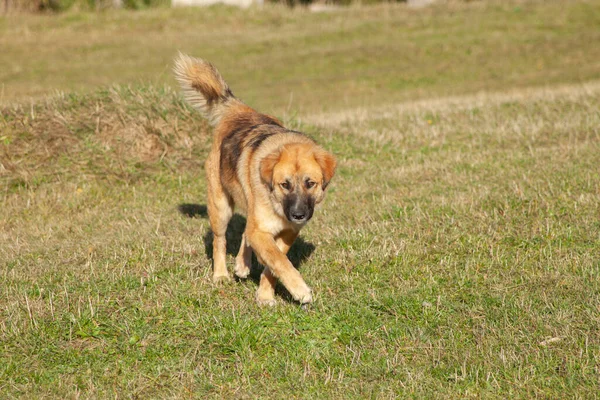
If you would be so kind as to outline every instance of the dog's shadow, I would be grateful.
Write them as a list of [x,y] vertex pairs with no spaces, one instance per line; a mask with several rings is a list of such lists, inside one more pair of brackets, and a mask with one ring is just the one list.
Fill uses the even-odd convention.
[[[226,234],[227,246],[226,253],[235,257],[238,253],[241,244],[241,240],[246,224],[246,219],[242,216],[238,214],[234,214],[228,226]],[[315,249],[315,247],[312,243],[304,241],[301,237],[298,237],[290,249],[287,255],[289,259],[296,269],[300,269],[303,262],[308,259]],[[181,214],[190,218],[200,217],[204,218],[208,217],[208,214],[206,205],[184,203],[177,206]],[[252,255],[252,266],[249,278],[258,284],[263,268],[258,262],[254,254]],[[212,231],[208,230],[204,237],[205,255],[212,260],[213,254],[213,236]],[[291,297],[287,291],[282,291],[278,284],[277,292],[286,300],[291,301]]]

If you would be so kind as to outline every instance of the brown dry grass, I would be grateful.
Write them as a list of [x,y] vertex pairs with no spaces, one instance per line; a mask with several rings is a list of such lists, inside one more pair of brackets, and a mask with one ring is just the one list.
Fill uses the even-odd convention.
[[0,130],[4,144],[0,149],[0,177],[6,188],[55,180],[58,176],[66,180],[73,173],[125,180],[130,179],[134,170],[151,166],[160,163],[182,167],[195,167],[201,163],[202,155],[194,154],[194,145],[208,140],[207,124],[197,118],[181,99],[168,89],[148,89],[141,92],[128,87],[120,88],[115,87],[98,93],[96,97],[91,99],[75,95],[66,95],[50,98],[43,102],[28,106],[20,105],[1,109]]

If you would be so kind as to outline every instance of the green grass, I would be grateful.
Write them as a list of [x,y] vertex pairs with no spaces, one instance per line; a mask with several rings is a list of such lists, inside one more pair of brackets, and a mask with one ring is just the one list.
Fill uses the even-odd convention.
[[270,7],[241,10],[222,7],[203,9],[159,9],[137,12],[69,13],[57,16],[12,15],[0,20],[0,104],[16,100],[27,102],[53,91],[92,90],[99,85],[148,81],[158,85],[174,83],[171,74],[172,61],[178,50],[209,59],[217,65],[236,92],[249,103],[280,113],[296,111],[302,115],[309,112],[338,110],[358,106],[375,106],[391,102],[521,86],[535,86],[600,79],[600,8],[597,1],[489,1],[472,4],[458,2],[445,6],[412,10],[403,5],[380,5],[369,8],[351,8],[329,13],[311,13],[305,10]]
[[[27,95],[41,96],[53,87],[18,73],[10,85],[30,91],[8,98],[0,119],[0,393],[7,398],[133,397],[138,398],[224,397],[261,398],[465,398],[594,398],[600,381],[600,225],[597,209],[600,193],[600,88],[592,64],[571,65],[569,60],[594,61],[598,2],[576,1],[560,16],[558,2],[452,6],[452,14],[440,8],[417,10],[387,6],[314,15],[278,9],[250,10],[248,21],[242,12],[213,7],[206,12],[175,10],[100,14],[104,29],[133,30],[132,18],[141,20],[137,34],[124,35],[104,49],[107,61],[147,40],[144,29],[159,24],[164,13],[195,20],[193,30],[219,26],[229,53],[218,53],[215,42],[207,58],[219,54],[234,91],[264,111],[278,113],[292,128],[304,130],[337,155],[341,163],[326,200],[293,249],[291,257],[315,292],[315,304],[306,310],[291,302],[282,288],[275,308],[259,308],[253,301],[260,266],[255,262],[252,280],[214,287],[210,278],[210,230],[204,212],[206,189],[202,165],[210,145],[210,129],[168,85],[166,66],[177,41],[189,42],[189,52],[205,55],[187,34],[193,29],[185,23],[179,35],[172,20],[165,22],[166,39],[124,61],[120,83],[153,77],[152,61],[165,57],[165,75],[149,83],[93,88],[115,79],[112,70],[74,46],[80,65],[71,65],[51,82],[77,92],[26,102]],[[394,27],[423,40],[421,55],[407,54],[415,86],[391,87],[396,75],[370,73],[388,68],[393,57],[374,58],[361,68],[355,46],[339,48],[341,42],[367,46],[381,44]],[[370,25],[373,33],[350,40],[326,35],[297,51],[288,47],[282,55],[265,47],[252,56],[251,36],[262,24],[288,27],[272,37],[275,43],[294,42],[318,23],[326,29]],[[23,17],[0,23],[8,31],[52,25],[61,42],[91,14],[72,14],[53,18]],[[466,43],[480,43],[480,67],[450,57]],[[244,218],[232,219],[229,252],[235,254]],[[438,65],[448,64],[432,82],[430,62],[416,63],[429,52]],[[35,69],[36,60],[14,54],[9,62]],[[270,58],[265,70],[241,68],[267,54]],[[500,35],[473,15],[488,17],[510,34]],[[223,33],[231,20],[246,21],[235,34]],[[535,56],[517,51],[519,43],[535,43]],[[463,35],[444,42],[441,33],[463,29]],[[437,43],[447,42],[451,53],[433,53]],[[532,60],[543,55],[551,65],[540,69]],[[320,49],[336,49],[329,59],[313,54]],[[536,21],[554,27],[536,36]],[[195,216],[191,219],[178,210],[183,203]],[[143,58],[140,76],[128,75]],[[589,38],[567,47],[572,38]],[[11,49],[21,48],[14,37]]]

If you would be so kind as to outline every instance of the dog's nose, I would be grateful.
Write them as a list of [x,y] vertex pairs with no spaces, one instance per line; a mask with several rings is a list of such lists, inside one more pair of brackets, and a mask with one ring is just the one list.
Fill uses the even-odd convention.
[[302,212],[292,212],[291,215],[293,219],[297,221],[301,221],[301,220],[305,219],[306,215],[306,213]]

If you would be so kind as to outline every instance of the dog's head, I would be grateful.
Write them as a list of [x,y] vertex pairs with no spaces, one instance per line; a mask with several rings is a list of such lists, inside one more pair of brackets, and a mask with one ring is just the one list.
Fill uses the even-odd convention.
[[271,192],[271,197],[277,211],[291,222],[300,225],[305,223],[312,217],[315,205],[322,201],[327,187],[335,172],[337,162],[332,154],[313,144],[301,143],[303,144],[288,144],[265,157],[260,164],[260,172],[261,178]]

